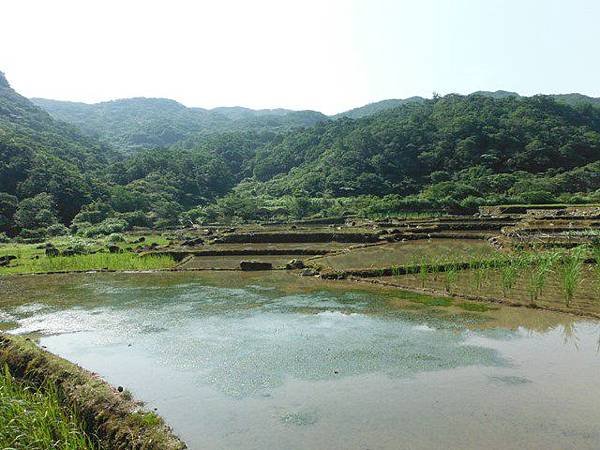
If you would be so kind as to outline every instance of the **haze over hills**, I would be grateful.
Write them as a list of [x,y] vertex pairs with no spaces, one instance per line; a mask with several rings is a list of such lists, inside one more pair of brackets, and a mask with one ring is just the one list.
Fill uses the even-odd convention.
[[2,75],[0,79],[0,231],[32,237],[44,235],[50,225],[72,225],[76,230],[99,226],[112,230],[141,226],[163,227],[193,220],[239,220],[299,217],[345,213],[386,214],[400,211],[447,210],[470,212],[484,204],[571,201],[600,201],[600,109],[592,106],[595,100],[579,95],[523,97],[504,92],[384,101],[347,113],[360,118],[333,118],[314,111],[254,110],[238,107],[213,109],[189,108],[173,100],[138,98],[91,104],[36,99],[51,115],[14,91]]

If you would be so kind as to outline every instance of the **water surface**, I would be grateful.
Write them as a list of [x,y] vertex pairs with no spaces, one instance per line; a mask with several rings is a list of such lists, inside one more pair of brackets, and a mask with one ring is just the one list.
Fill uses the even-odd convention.
[[598,448],[600,444],[600,386],[599,323],[563,315],[507,308],[477,314],[452,307],[426,307],[395,291],[303,279],[281,273],[265,275],[233,273],[172,274],[104,274],[69,276],[0,278],[0,326],[14,333],[34,335],[47,349],[102,375],[110,383],[126,387],[166,419],[191,448],[248,449],[545,448]]

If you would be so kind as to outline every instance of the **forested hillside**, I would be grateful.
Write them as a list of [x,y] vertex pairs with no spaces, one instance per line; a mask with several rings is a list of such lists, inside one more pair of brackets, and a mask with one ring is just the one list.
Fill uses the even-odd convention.
[[[197,221],[301,218],[313,215],[347,214],[382,215],[414,211],[474,212],[479,205],[505,203],[600,202],[600,109],[587,102],[570,104],[547,96],[524,97],[483,93],[466,96],[453,95],[411,102],[358,119],[320,120],[318,113],[281,110],[254,111],[241,108],[221,108],[215,111],[189,109],[173,101],[158,99],[133,99],[92,106],[62,102],[44,105],[84,128],[85,132],[57,120],[13,91],[2,76],[0,82],[0,232],[40,238],[47,233],[59,234],[70,231],[90,235],[124,230],[135,226],[162,227]],[[231,130],[231,123],[244,124]]]
[[341,118],[345,117],[353,119],[357,119],[370,116],[377,113],[411,103],[423,103],[425,99],[418,96],[405,99],[388,99],[372,103],[337,114],[332,118]]
[[104,139],[115,148],[127,152],[150,148],[165,147],[199,133],[209,134],[217,132],[273,130],[286,130],[297,127],[311,126],[319,122],[329,120],[326,116],[315,111],[267,110],[253,110],[239,107],[207,109],[197,108],[189,108],[173,100],[158,98],[132,98],[92,104],[60,101],[34,98],[33,102],[47,111],[55,118],[75,125],[89,135]]
[[98,193],[93,181],[96,172],[105,167],[115,155],[113,150],[86,136],[73,126],[53,119],[45,112],[11,89],[4,75],[0,71],[0,231],[11,231],[48,226],[59,221],[69,223],[84,204],[89,203]]

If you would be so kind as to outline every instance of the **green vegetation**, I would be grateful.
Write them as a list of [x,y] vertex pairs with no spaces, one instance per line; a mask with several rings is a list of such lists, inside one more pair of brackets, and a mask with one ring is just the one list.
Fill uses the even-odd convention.
[[436,306],[446,307],[452,305],[452,299],[448,298],[437,297],[421,296],[417,296],[413,297],[409,297],[409,301],[427,306],[435,307]]
[[501,279],[502,289],[505,296],[507,296],[514,286],[518,278],[519,272],[519,267],[517,261],[508,259],[501,267]]
[[563,290],[565,298],[565,303],[568,308],[571,303],[576,290],[581,282],[583,262],[586,248],[582,247],[578,247],[567,252],[562,259],[562,269],[561,273]]
[[33,102],[48,112],[57,119],[77,126],[89,136],[101,136],[114,147],[129,152],[145,149],[169,146],[197,134],[207,135],[218,133],[252,131],[272,131],[311,126],[319,122],[328,120],[326,116],[316,111],[294,111],[282,109],[270,110],[254,110],[238,107],[209,109],[189,108],[173,100],[161,98],[131,98],[93,104],[89,104],[34,98]]
[[493,307],[482,303],[476,303],[472,302],[468,303],[464,302],[465,303],[461,303],[454,305],[464,310],[472,312],[486,312],[488,311],[497,309],[497,307]]
[[[534,307],[558,309],[600,317],[600,304],[598,300],[600,281],[599,246],[581,245],[570,249],[550,249],[536,248],[509,253],[500,254],[495,258],[473,260],[467,264],[452,264],[430,261],[429,266],[431,276],[427,278],[425,286],[436,292],[444,292],[450,296],[464,296],[485,299],[503,299],[513,304],[524,305],[528,303]],[[410,289],[423,288],[423,276],[418,270],[410,271],[402,271],[406,266],[398,266],[398,271],[405,274],[395,278],[393,284]],[[376,276],[377,274],[361,273],[363,277]]]
[[52,448],[68,450],[82,450],[95,448],[90,439],[85,433],[83,423],[74,411],[62,406],[57,392],[54,386],[50,384],[41,389],[37,389],[18,382],[13,378],[7,366],[0,373],[0,431],[0,447],[6,449],[46,450]]
[[444,271],[444,275],[445,289],[447,293],[451,293],[454,285],[458,279],[459,276],[457,266],[453,264],[451,264],[446,267]]
[[[58,272],[94,270],[145,270],[166,269],[174,267],[176,263],[172,257],[164,255],[159,256],[155,255],[142,256],[126,250],[135,244],[130,243],[143,238],[146,243],[153,243],[165,246],[169,241],[163,236],[154,234],[136,235],[124,235],[112,234],[104,238],[85,238],[62,236],[46,241],[61,254],[70,249],[74,254],[70,256],[60,256],[48,257],[45,253],[45,245],[16,243],[10,243],[0,244],[0,257],[11,255],[17,258],[8,265],[0,268],[0,274]],[[107,246],[115,246],[119,248],[119,253],[109,253]]]
[[11,89],[4,77],[0,75],[0,233],[35,240],[68,233],[89,237],[122,232],[138,227],[158,228],[202,222],[284,219],[355,214],[371,218],[404,213],[474,212],[479,205],[600,201],[600,180],[594,175],[600,171],[600,108],[582,98],[523,97],[485,93],[467,96],[450,95],[429,100],[409,101],[357,119],[341,118],[334,120],[315,112],[255,111],[233,108],[205,111],[162,99],[134,99],[91,105],[38,101],[54,115],[80,127],[84,132],[57,120]]
[[60,272],[94,270],[150,270],[171,268],[176,264],[171,256],[149,256],[141,257],[136,254],[126,252],[113,254],[107,253],[101,253],[63,257],[44,257],[38,259],[26,260],[17,265],[4,268],[0,268],[0,274],[17,273],[31,273]]
[[[14,377],[18,380],[18,384],[4,377],[2,386],[12,386],[0,392],[0,408],[5,407],[0,414],[13,414],[18,415],[14,423],[15,427],[25,426],[30,418],[28,433],[36,431],[36,435],[19,437],[24,443],[23,447],[16,441],[15,447],[7,446],[2,448],[41,448],[58,448],[62,449],[89,448],[84,441],[77,441],[82,426],[94,434],[89,436],[96,440],[99,448],[135,448],[175,450],[185,448],[184,444],[172,435],[160,417],[151,412],[142,411],[138,402],[112,388],[98,377],[63,359],[42,350],[32,342],[24,338],[0,333],[0,366],[7,366]],[[73,445],[26,446],[31,438],[43,438],[54,429],[61,433],[70,431]],[[63,418],[72,419],[74,410],[82,421],[72,425],[59,423]],[[12,430],[3,426],[8,422],[1,421],[0,436],[6,431],[6,436],[10,439]],[[58,435],[49,434],[50,438],[56,440],[64,438],[64,434]],[[23,394],[22,387],[30,391]],[[5,398],[3,392],[9,393]]]
[[552,272],[553,268],[560,257],[560,252],[547,252],[536,255],[532,257],[533,265],[535,267],[530,268],[529,273],[529,280],[528,289],[531,303],[533,304],[539,297],[541,295],[546,284],[547,278]]

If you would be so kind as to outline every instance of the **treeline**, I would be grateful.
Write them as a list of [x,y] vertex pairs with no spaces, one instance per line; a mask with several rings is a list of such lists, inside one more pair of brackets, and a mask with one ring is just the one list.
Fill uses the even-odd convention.
[[[40,239],[49,234],[72,232],[91,235],[122,231],[136,226],[163,227],[196,222],[281,219],[350,214],[377,216],[409,212],[474,212],[479,205],[511,203],[600,202],[600,110],[587,103],[571,106],[543,96],[494,98],[487,95],[451,96],[409,103],[359,119],[340,118],[297,128],[260,127],[217,133],[181,133],[176,144],[127,152],[115,145],[101,144],[113,139],[109,136],[91,137],[70,125],[56,120],[11,89],[5,79],[0,76],[0,233]],[[140,133],[140,142],[146,141],[147,124],[135,130],[130,119],[126,133]],[[255,114],[241,109],[219,112],[235,118]],[[272,111],[274,119],[285,117],[286,112]]]

